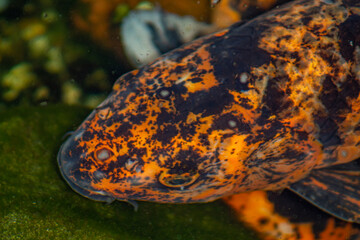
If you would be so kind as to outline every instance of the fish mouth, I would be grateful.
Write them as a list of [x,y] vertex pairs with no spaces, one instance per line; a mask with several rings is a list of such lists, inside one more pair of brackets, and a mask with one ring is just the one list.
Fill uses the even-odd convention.
[[[71,138],[71,137],[61,146],[57,156],[58,165],[62,176],[73,190],[79,194],[83,196],[92,200],[110,203],[114,201],[115,197],[111,196],[106,193],[102,191],[98,191],[94,189],[88,189],[82,186],[75,183],[72,179],[68,177],[67,173],[69,173],[69,166],[64,159],[64,152],[64,147],[68,145],[68,143]],[[87,186],[90,187],[90,185]]]

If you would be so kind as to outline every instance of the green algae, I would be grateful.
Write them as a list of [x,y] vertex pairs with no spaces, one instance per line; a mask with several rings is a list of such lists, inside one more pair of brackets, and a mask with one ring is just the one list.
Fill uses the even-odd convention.
[[0,182],[0,239],[147,239],[254,239],[254,235],[241,226],[233,217],[230,209],[220,201],[204,204],[173,205],[139,202],[139,209],[136,213],[132,206],[123,202],[116,202],[108,204],[92,201],[77,194],[68,186],[59,173],[56,158],[57,152],[62,142],[64,134],[68,131],[74,130],[90,111],[82,107],[71,107],[63,105],[51,105],[35,107],[17,107],[5,110],[0,110],[0,163],[1,167]]
[[106,97],[103,93],[110,90],[115,77],[124,72],[121,62],[116,62],[112,53],[96,45],[80,33],[72,21],[71,14],[77,10],[75,1],[23,0],[13,1],[3,8],[0,17],[0,101],[4,102],[9,105],[15,105],[19,103],[27,103],[37,104],[43,102],[60,102],[68,104],[80,104],[95,107]]

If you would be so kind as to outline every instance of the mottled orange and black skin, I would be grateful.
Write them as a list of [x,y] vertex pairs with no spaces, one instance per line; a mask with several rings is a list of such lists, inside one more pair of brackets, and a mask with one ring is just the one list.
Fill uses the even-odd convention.
[[[259,190],[277,190],[289,187],[296,192],[301,192],[298,182],[305,186],[307,177],[328,167],[351,162],[360,157],[360,4],[354,0],[297,0],[248,22],[236,24],[222,31],[195,41],[160,57],[152,63],[121,77],[115,84],[112,92],[104,102],[93,111],[61,148],[58,158],[61,172],[74,190],[89,198],[102,201],[121,200],[139,200],[174,203],[204,202],[238,193]],[[359,221],[359,216],[355,214],[348,218],[349,221]],[[359,204],[360,197],[356,195],[354,204]]]
[[239,220],[243,222],[256,231],[261,239],[272,240],[276,240],[280,239],[285,240],[356,240],[360,239],[360,225],[343,221],[339,219],[332,217],[288,190],[284,190],[282,193],[267,191],[256,191],[248,193],[242,193],[231,196],[224,199],[226,203],[230,205],[235,211]]

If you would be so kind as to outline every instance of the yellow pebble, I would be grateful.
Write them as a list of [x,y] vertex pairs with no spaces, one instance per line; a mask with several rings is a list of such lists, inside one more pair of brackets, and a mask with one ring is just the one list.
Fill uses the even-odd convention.
[[23,29],[21,33],[22,37],[27,41],[32,39],[36,37],[45,33],[46,29],[45,25],[43,23],[39,22],[34,22]]

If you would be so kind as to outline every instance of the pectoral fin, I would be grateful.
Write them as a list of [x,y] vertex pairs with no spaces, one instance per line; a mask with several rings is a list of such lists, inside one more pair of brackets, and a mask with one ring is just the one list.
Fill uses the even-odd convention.
[[346,221],[360,223],[360,159],[349,163],[330,167],[331,168],[316,169],[306,178],[293,184],[289,187],[291,190],[310,202],[321,209],[330,214]]

